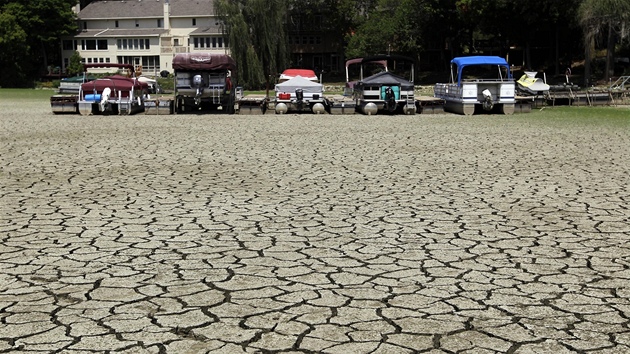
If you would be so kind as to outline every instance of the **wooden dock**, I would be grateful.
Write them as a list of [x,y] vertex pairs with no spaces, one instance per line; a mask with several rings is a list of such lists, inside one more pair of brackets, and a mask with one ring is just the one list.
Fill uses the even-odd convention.
[[444,107],[445,103],[444,99],[439,98],[431,96],[415,96],[416,104],[417,108],[418,106],[417,114],[437,114],[444,113]]
[[269,100],[266,95],[258,94],[251,94],[245,96],[237,101],[238,107],[236,110],[238,114],[249,115],[261,115],[266,113],[268,109],[268,104]]
[[550,90],[547,100],[547,104],[553,106],[559,105],[580,106],[593,106],[608,105],[612,103],[613,99],[611,92],[609,91],[581,90],[573,90],[569,89],[560,91]]

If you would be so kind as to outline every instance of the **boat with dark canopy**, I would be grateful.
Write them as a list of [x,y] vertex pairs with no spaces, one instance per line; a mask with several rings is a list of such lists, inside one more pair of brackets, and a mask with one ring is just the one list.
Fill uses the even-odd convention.
[[176,112],[195,111],[202,109],[222,109],[226,107],[228,113],[234,113],[235,93],[235,88],[232,82],[232,77],[236,70],[237,65],[233,58],[225,54],[203,53],[180,53],[174,57],[172,65],[175,72],[175,105]]
[[[379,112],[393,114],[399,113],[410,114],[416,114],[416,105],[414,95],[414,61],[412,58],[395,55],[379,55],[377,56],[367,57],[362,59],[361,63],[386,62],[385,71],[380,72],[366,78],[362,78],[354,84],[353,91],[353,96],[356,102],[356,106],[359,112],[369,115],[374,115]],[[405,72],[409,75],[410,79],[408,80],[401,76],[393,73],[393,70]]]

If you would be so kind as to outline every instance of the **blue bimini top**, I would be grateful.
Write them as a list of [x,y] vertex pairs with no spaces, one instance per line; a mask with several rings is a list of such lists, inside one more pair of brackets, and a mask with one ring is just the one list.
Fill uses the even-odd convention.
[[451,64],[455,64],[457,67],[457,80],[458,84],[461,84],[461,77],[463,68],[467,66],[478,65],[493,65],[502,66],[506,68],[507,72],[507,78],[510,79],[511,78],[511,74],[509,65],[505,59],[501,57],[495,56],[468,56],[466,57],[457,57],[451,60]]

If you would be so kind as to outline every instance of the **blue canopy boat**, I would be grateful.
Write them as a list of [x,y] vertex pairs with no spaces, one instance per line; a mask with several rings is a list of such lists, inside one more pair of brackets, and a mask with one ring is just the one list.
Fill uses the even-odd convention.
[[451,62],[451,81],[447,83],[437,83],[434,88],[434,96],[445,100],[445,110],[461,114],[472,115],[476,108],[489,112],[495,111],[505,114],[513,114],[515,107],[515,85],[509,65],[505,59],[497,56],[471,56],[454,58]]

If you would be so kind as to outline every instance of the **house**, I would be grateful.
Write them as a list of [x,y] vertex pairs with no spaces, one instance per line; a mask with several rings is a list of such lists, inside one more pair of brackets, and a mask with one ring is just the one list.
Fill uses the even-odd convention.
[[[188,53],[201,52],[229,54],[229,49],[221,28],[218,18],[214,15],[213,0],[98,0],[91,3],[81,10],[78,4],[75,8],[78,18],[80,31],[76,35],[62,39],[63,71],[68,66],[70,58],[76,49],[86,63],[107,63],[132,64],[146,75],[157,75],[164,70],[173,73],[172,65],[173,57],[178,53]],[[107,72],[112,70],[105,68],[92,70],[96,72]]]

